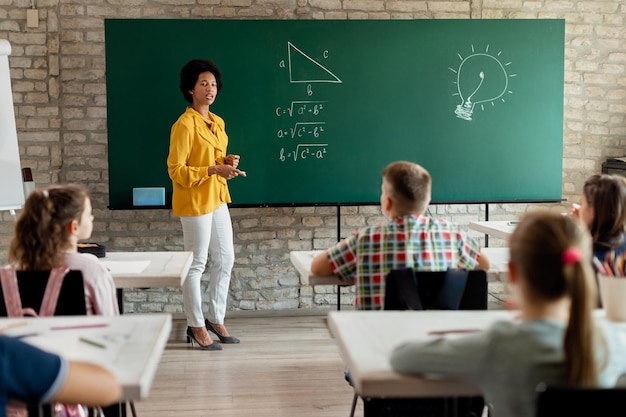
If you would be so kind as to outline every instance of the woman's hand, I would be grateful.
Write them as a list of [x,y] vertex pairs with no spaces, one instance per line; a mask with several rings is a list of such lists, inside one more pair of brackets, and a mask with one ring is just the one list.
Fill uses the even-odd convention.
[[225,157],[225,163],[228,165],[232,166],[233,168],[237,168],[239,163],[240,157],[239,155],[230,154]]
[[242,176],[246,176],[245,172],[237,169],[229,164],[223,164],[219,165],[212,166],[208,168],[208,174],[211,175],[215,174],[220,176],[228,180],[240,175]]

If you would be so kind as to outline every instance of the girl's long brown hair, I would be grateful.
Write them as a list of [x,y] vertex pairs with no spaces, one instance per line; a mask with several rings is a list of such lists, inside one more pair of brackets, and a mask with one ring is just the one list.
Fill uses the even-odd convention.
[[593,242],[611,248],[616,248],[623,244],[624,236],[626,229],[626,178],[618,175],[596,174],[587,179],[583,187],[583,193],[587,202],[594,210],[593,222],[589,225],[589,229]]
[[[524,217],[510,238],[510,261],[520,272],[521,277],[527,284],[529,295],[537,300],[554,301],[567,296],[571,301],[569,320],[564,339],[564,350],[569,384],[577,386],[590,386],[597,383],[598,367],[595,360],[593,345],[594,335],[592,312],[596,305],[597,286],[591,264],[591,244],[589,234],[579,221],[559,214],[547,212],[533,212]],[[564,252],[573,252],[581,255],[577,261],[564,256]]]
[[61,265],[63,253],[71,247],[70,232],[68,225],[74,220],[80,221],[84,209],[87,192],[82,186],[74,184],[54,186],[44,190],[36,189],[28,196],[21,214],[16,224],[14,237],[10,245],[8,258],[10,263],[14,264],[19,270],[47,270]]

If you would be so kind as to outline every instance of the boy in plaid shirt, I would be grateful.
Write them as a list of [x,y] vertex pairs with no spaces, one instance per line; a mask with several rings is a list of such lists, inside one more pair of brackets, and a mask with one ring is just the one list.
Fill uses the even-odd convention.
[[490,264],[488,258],[481,253],[477,242],[463,232],[458,226],[443,219],[436,219],[424,216],[431,197],[431,176],[421,165],[405,161],[390,163],[383,171],[380,203],[383,215],[390,221],[355,231],[354,234],[318,255],[313,261],[311,267],[312,273],[320,276],[337,275],[347,282],[353,281],[356,286],[356,308],[362,310],[380,310],[384,307],[385,280],[388,273],[393,269],[409,267],[421,270],[444,271],[449,268],[470,269],[489,269]]

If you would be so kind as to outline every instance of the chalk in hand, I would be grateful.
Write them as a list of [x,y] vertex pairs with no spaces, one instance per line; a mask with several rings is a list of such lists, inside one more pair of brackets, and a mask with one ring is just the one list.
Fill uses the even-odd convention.
[[238,174],[239,175],[246,177],[247,175],[245,171],[239,171]]

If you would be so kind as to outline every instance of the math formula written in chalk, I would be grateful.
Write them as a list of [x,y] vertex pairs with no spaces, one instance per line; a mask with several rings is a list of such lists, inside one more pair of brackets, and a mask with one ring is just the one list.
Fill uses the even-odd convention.
[[330,70],[324,61],[330,57],[330,50],[322,50],[317,60],[306,53],[292,42],[287,41],[287,60],[282,60],[278,63],[280,68],[286,70],[285,82],[292,84],[304,84],[305,88],[300,94],[304,97],[290,97],[285,100],[285,104],[275,108],[275,116],[279,121],[279,127],[276,132],[279,147],[278,158],[281,162],[289,162],[302,163],[308,161],[316,161],[324,159],[328,151],[329,143],[323,143],[325,134],[331,129],[324,117],[331,104],[325,97],[316,97],[315,85],[321,83],[342,84],[342,80]]

